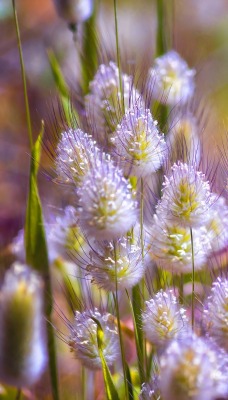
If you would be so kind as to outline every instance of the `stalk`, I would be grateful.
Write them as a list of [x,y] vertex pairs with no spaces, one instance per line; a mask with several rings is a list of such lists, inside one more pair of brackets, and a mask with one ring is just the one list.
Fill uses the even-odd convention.
[[21,389],[18,389],[16,393],[16,395],[15,400],[20,400],[21,394]]
[[192,292],[191,305],[191,309],[192,325],[192,329],[194,332],[194,309],[195,291],[195,269],[194,254],[194,250],[193,235],[192,228],[190,228],[191,241],[192,259]]
[[[119,336],[121,355],[122,363],[124,379],[125,391],[126,396],[126,400],[129,400],[129,393],[127,381],[126,366],[125,355],[124,351],[124,347],[122,335],[120,318],[119,305],[118,294],[118,290],[117,273],[115,273],[115,279],[116,289],[114,294],[113,294],[115,306],[116,310],[117,322]],[[117,259],[116,250],[116,245],[114,241],[114,245],[115,265],[115,270],[116,268]]]
[[122,79],[122,72],[121,65],[120,52],[119,45],[118,28],[117,9],[117,0],[114,0],[114,9],[115,27],[115,32],[116,46],[117,64],[119,71],[119,81],[121,97],[122,108],[123,114],[125,110],[124,101],[124,97]]
[[22,48],[21,42],[19,25],[18,20],[16,7],[15,0],[12,0],[14,18],[15,28],[16,26],[17,41],[19,53],[20,62],[22,79],[23,83],[23,87],[25,104],[26,116],[28,132],[29,139],[30,145],[30,150],[32,150],[33,146],[32,126],[31,121],[30,110],[28,98],[27,87],[25,71]]

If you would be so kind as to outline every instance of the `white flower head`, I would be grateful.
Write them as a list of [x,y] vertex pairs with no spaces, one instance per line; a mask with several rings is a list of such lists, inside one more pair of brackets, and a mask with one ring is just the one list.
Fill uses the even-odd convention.
[[61,18],[65,19],[68,23],[73,24],[79,23],[84,21],[88,19],[92,14],[93,10],[93,0],[54,0],[56,7],[58,13]]
[[133,197],[130,184],[123,176],[122,171],[113,165],[111,161],[106,160],[99,164],[88,173],[78,194],[80,207],[78,213],[80,225],[85,232],[90,236],[94,236],[99,240],[111,240],[120,237],[124,234],[135,224],[138,215],[137,204]]
[[153,120],[150,110],[141,107],[136,104],[135,106],[126,112],[124,118],[122,119],[121,124],[117,126],[117,130],[114,137],[113,142],[116,145],[114,150],[117,154],[121,165],[128,175],[134,175],[138,177],[145,177],[158,170],[163,163],[166,156],[167,149],[163,134],[160,133],[157,126],[157,121]]
[[165,54],[155,59],[154,67],[150,69],[149,74],[149,83],[153,88],[153,96],[161,102],[169,105],[173,106],[177,104],[183,104],[187,102],[192,96],[194,92],[195,87],[194,80],[195,71],[188,68],[187,64],[180,56],[177,52],[172,50]]
[[178,162],[172,166],[169,176],[165,176],[165,180],[163,184],[163,190],[162,198],[157,208],[157,212],[165,213],[167,220],[170,220],[182,226],[195,227],[205,224],[209,217],[209,212],[212,202],[212,197],[209,184],[205,179],[205,175],[201,172],[196,170],[195,166],[185,164],[185,163]]
[[57,176],[58,176],[57,180],[64,183],[73,183],[77,186],[80,185],[85,175],[89,170],[93,164],[94,160],[100,157],[101,153],[92,137],[84,132],[80,129],[73,130],[72,128],[67,131],[62,133],[61,137],[56,150],[57,156],[55,161],[56,167]]
[[81,361],[83,365],[92,370],[101,369],[101,363],[97,339],[97,326],[96,320],[99,322],[103,331],[103,336],[102,351],[108,366],[112,366],[119,357],[119,341],[117,329],[114,322],[114,317],[108,313],[101,313],[96,309],[92,311],[89,310],[84,312],[75,311],[75,320],[70,329],[69,346],[74,353],[77,359]]
[[6,273],[0,294],[0,381],[16,387],[24,387],[32,385],[39,379],[44,370],[47,361],[46,346],[44,334],[43,303],[43,283],[35,272],[31,271],[27,266],[19,263],[14,263]]
[[185,337],[188,328],[188,324],[185,309],[181,308],[178,303],[177,299],[172,290],[164,291],[160,290],[153,298],[145,302],[146,308],[143,314],[143,325],[146,336],[151,343],[159,347],[163,347],[169,344],[170,340]]
[[[167,220],[160,214],[154,216],[154,222],[150,229],[150,243],[148,247],[151,258],[155,261],[158,266],[177,274],[184,273],[188,273],[192,271],[192,250],[191,235],[189,227],[180,226],[175,222]],[[202,227],[192,230],[194,258],[195,269],[198,270],[204,266],[206,262],[208,254],[211,250],[210,241],[208,237],[206,227]]]
[[205,327],[209,334],[217,343],[220,346],[227,350],[228,350],[228,280],[220,277],[218,277],[216,281],[212,284],[211,294],[208,298],[206,304],[206,308],[204,311],[204,323]]
[[142,279],[145,270],[142,259],[142,249],[136,244],[132,243],[132,239],[128,237],[121,237],[123,238],[117,239],[115,243],[106,241],[95,243],[93,248],[90,252],[90,262],[87,266],[87,270],[91,276],[93,281],[100,287],[108,291],[115,291],[117,283],[117,289],[120,290],[128,289],[134,286]]
[[120,73],[118,68],[115,63],[111,62],[107,65],[101,64],[93,80],[90,84],[90,93],[86,97],[86,113],[93,132],[99,143],[103,145],[110,145],[112,141],[112,137],[118,124],[121,120],[124,114],[124,112],[137,102],[140,101],[140,95],[133,85],[132,77],[125,74],[121,74],[122,89],[120,86]]
[[213,348],[208,342],[194,335],[187,337],[184,341],[173,341],[162,356],[160,360],[160,389],[163,400],[213,400],[219,397],[227,396],[227,381],[228,377],[227,362],[227,355],[220,352],[218,348]]

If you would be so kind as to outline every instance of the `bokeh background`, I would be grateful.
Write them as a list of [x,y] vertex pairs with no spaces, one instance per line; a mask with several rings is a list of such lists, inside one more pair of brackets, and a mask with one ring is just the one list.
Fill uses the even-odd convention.
[[[228,0],[173,0],[175,4],[173,24],[173,46],[187,61],[189,65],[197,70],[197,97],[205,105],[207,118],[204,135],[205,149],[210,149],[211,154],[218,159],[220,155],[219,149],[225,146],[228,123]],[[23,93],[16,36],[12,11],[11,0],[0,0],[0,176],[0,251],[1,270],[7,268],[9,260],[5,255],[12,240],[24,223],[30,158]],[[39,132],[42,118],[47,127],[54,118],[53,109],[57,108],[56,91],[47,56],[47,49],[53,49],[62,67],[67,81],[71,86],[72,92],[76,91],[79,74],[79,65],[77,51],[66,22],[60,19],[56,13],[52,0],[16,0],[23,47],[34,136]],[[146,66],[152,65],[155,49],[156,16],[154,0],[118,0],[119,33],[122,53],[125,57],[125,63],[136,70]],[[45,213],[54,205],[59,206],[64,205],[65,200],[59,187],[52,182],[50,177],[52,166],[48,155],[44,152],[42,159],[41,173],[39,177],[40,193]],[[106,55],[113,54],[115,49],[114,21],[112,0],[100,0],[100,8],[98,18],[100,50]],[[76,386],[73,356],[67,362],[63,353],[63,362],[60,355],[60,366],[63,378],[63,392],[67,381],[74,390]],[[166,30],[171,31],[171,23]],[[47,394],[42,398],[49,398]]]

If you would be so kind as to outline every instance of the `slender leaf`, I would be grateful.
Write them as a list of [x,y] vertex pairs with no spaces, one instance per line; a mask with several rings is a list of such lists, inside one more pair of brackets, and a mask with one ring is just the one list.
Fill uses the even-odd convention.
[[51,377],[53,400],[59,400],[58,389],[58,382],[56,360],[55,340],[53,328],[51,324],[52,300],[52,291],[49,270],[48,254],[43,223],[42,209],[37,186],[37,176],[41,153],[41,147],[44,125],[42,124],[41,132],[32,149],[32,153],[30,171],[29,189],[25,227],[25,241],[26,259],[27,263],[44,276],[45,280],[45,313],[47,320],[47,335],[48,341],[49,363],[50,375]]
[[96,318],[92,317],[92,318],[97,325],[97,342],[99,351],[99,355],[101,360],[103,375],[105,384],[107,399],[110,400],[119,400],[119,397],[117,391],[113,382],[112,377],[110,371],[103,354],[103,343],[104,333],[102,327],[100,323]]

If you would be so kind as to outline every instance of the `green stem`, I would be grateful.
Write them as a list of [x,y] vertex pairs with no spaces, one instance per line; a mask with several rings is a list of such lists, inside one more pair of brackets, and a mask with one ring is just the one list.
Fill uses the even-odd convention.
[[21,70],[23,85],[25,103],[26,115],[27,123],[28,133],[30,144],[30,148],[32,151],[33,145],[32,128],[30,112],[28,97],[25,70],[21,41],[20,34],[19,25],[17,15],[15,0],[12,0],[13,9],[14,13],[14,20],[16,29],[18,46],[20,61]]
[[121,97],[122,109],[123,113],[125,112],[124,97],[122,79],[122,72],[121,65],[120,52],[119,45],[118,28],[117,9],[117,2],[118,1],[114,0],[114,8],[115,26],[115,31],[116,47],[117,59],[117,63],[119,71],[119,82]]
[[157,57],[160,56],[166,52],[166,39],[165,13],[164,0],[157,0],[157,25],[156,44],[156,55]]
[[194,250],[193,235],[192,228],[190,228],[191,241],[192,259],[192,293],[191,306],[192,310],[191,314],[192,320],[192,329],[194,332],[194,309],[195,291],[195,269],[194,254]]
[[116,247],[116,243],[114,242],[114,246],[115,266],[115,286],[116,286],[115,290],[115,294],[113,294],[116,311],[117,322],[120,345],[122,363],[124,379],[124,380],[126,399],[129,399],[129,394],[127,381],[126,366],[125,356],[124,349],[121,326],[120,317],[119,305],[118,294],[118,290],[117,271],[117,260]]

